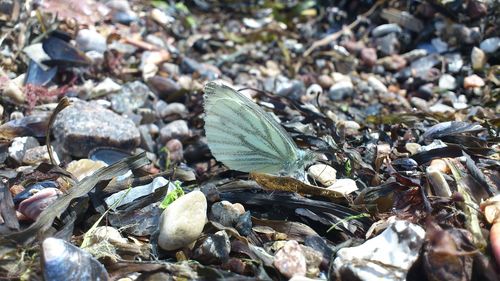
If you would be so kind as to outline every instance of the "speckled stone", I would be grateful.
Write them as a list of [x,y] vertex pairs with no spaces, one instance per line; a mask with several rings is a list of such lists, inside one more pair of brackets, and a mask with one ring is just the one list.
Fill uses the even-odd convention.
[[57,117],[53,127],[53,131],[56,139],[62,146],[65,152],[77,157],[84,157],[88,155],[89,151],[96,147],[103,146],[114,147],[126,150],[130,150],[136,147],[140,144],[140,135],[139,131],[132,121],[98,105],[81,101],[77,101],[71,106],[63,110]]

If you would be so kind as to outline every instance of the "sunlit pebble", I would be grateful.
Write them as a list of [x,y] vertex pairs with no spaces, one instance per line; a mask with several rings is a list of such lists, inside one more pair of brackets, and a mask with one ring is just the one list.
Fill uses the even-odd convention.
[[473,88],[481,87],[485,85],[485,83],[483,79],[477,75],[475,74],[469,76],[464,78],[464,88],[468,89]]
[[333,78],[328,75],[322,74],[324,75],[320,75],[317,80],[318,84],[325,89],[326,89],[330,88],[333,84],[334,82]]

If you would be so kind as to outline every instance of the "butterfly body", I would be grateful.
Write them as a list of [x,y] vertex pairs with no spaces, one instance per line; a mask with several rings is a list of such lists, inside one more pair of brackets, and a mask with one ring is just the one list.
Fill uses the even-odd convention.
[[208,145],[214,157],[231,169],[246,172],[254,172],[291,175],[301,170],[315,159],[314,154],[310,151],[299,149],[285,130],[276,122],[272,116],[242,94],[227,86],[216,82],[208,82],[205,87],[204,105],[205,111],[205,129]]

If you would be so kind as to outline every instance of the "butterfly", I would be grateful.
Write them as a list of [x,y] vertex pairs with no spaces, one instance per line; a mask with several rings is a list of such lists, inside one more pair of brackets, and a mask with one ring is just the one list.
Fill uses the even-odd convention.
[[292,175],[304,172],[304,168],[315,160],[316,156],[313,151],[299,149],[289,135],[273,117],[248,98],[239,92],[219,82],[212,81],[207,83],[204,88],[204,111],[205,131],[208,145],[214,157],[231,169],[244,172],[253,172],[286,175]]

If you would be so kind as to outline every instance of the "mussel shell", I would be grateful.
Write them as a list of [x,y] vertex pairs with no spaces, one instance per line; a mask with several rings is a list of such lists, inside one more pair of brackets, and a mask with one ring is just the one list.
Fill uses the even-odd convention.
[[418,165],[418,164],[414,159],[410,158],[400,158],[392,161],[392,166],[398,171],[412,171],[417,169]]
[[58,186],[57,182],[51,181],[42,181],[30,185],[26,187],[25,188],[22,192],[18,193],[13,199],[14,204],[18,204],[22,201],[29,198],[30,197],[34,194],[34,190],[38,190],[39,191],[45,188],[57,188]]
[[57,67],[52,67],[46,70],[45,70],[33,60],[30,60],[26,77],[25,84],[30,84],[40,86],[44,86],[48,84],[55,76],[57,73]]
[[68,43],[56,37],[50,36],[43,41],[42,45],[43,49],[52,60],[43,61],[43,63],[49,66],[71,67],[84,66],[88,66],[91,62],[89,58],[87,58],[85,54]]
[[88,155],[88,158],[94,161],[100,161],[104,162],[109,165],[111,165],[123,159],[131,156],[131,154],[125,151],[116,148],[108,147],[99,147],[90,151]]
[[108,274],[104,266],[95,259],[88,253],[73,245],[61,239],[53,238],[51,237],[44,240],[42,244],[42,268],[44,280],[49,281],[65,281],[69,280],[90,281],[99,281],[108,280],[109,278]]

